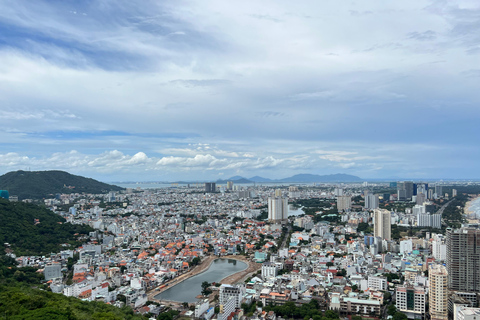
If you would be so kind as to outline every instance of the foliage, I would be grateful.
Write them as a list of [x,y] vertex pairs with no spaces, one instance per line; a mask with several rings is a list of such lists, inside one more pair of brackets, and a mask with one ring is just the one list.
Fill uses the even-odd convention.
[[89,178],[73,175],[63,171],[20,171],[10,172],[0,176],[0,189],[9,191],[10,195],[17,195],[20,200],[25,199],[41,199],[59,193],[104,193],[110,191],[119,191],[124,189],[114,185],[106,184]]
[[212,293],[212,291],[209,287],[212,285],[206,281],[203,281],[201,285],[202,289],[201,293],[205,296],[210,295],[208,294]]
[[[42,255],[54,252],[58,252],[66,248],[60,245],[66,243],[75,247],[82,244],[74,234],[85,235],[95,230],[91,227],[83,225],[74,225],[69,223],[65,223],[65,219],[44,208],[36,205],[19,202],[11,202],[0,198],[0,230],[0,244],[9,243],[12,249],[16,255]],[[36,218],[40,223],[34,224]]]
[[268,211],[264,210],[262,210],[260,214],[256,217],[256,220],[260,221],[264,221],[264,220],[268,219]]
[[202,260],[198,257],[194,257],[196,258],[193,258],[191,262],[189,264],[190,268],[191,267],[198,265],[201,261]]
[[263,308],[265,312],[266,311],[273,311],[279,316],[286,318],[290,318],[292,317],[298,319],[311,318],[319,320],[334,319],[339,319],[338,314],[330,310],[326,311],[323,315],[319,310],[319,306],[317,300],[312,300],[308,303],[304,304],[300,307],[297,307],[294,302],[287,302],[283,305],[275,306],[269,305]]
[[140,315],[134,315],[132,309],[128,307],[119,308],[100,302],[88,302],[75,298],[36,289],[13,287],[0,287],[0,314],[6,318],[11,319],[56,319],[60,320],[87,319],[98,319],[113,320],[128,319],[132,320],[137,319],[148,319]]
[[371,233],[373,232],[373,228],[370,224],[365,222],[361,222],[360,224],[359,222],[357,229],[357,233],[359,233],[363,231],[365,233]]

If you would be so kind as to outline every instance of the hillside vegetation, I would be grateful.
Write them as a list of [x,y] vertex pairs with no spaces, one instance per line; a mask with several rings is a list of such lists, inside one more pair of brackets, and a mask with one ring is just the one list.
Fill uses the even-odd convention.
[[33,319],[58,320],[91,319],[116,320],[127,319],[149,319],[140,315],[135,315],[130,307],[117,308],[102,302],[87,302],[73,297],[69,297],[37,289],[33,289],[26,287],[4,287],[0,286],[0,314],[7,319]]
[[8,190],[10,195],[14,195],[18,196],[20,200],[27,199],[40,199],[53,196],[58,193],[102,193],[110,191],[119,191],[124,189],[114,185],[106,184],[93,179],[75,175],[62,171],[16,171],[10,172],[0,176],[0,190]]
[[68,244],[73,247],[80,246],[82,243],[76,240],[83,235],[86,235],[95,229],[84,225],[74,225],[65,222],[64,218],[54,213],[47,209],[37,205],[18,202],[11,202],[0,198],[0,247],[5,243],[9,243],[13,251],[17,256],[22,255],[44,255],[53,252],[58,252],[67,248],[60,244]]

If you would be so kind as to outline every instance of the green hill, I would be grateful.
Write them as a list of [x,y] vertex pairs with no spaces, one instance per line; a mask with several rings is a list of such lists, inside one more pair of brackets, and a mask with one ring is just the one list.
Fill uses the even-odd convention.
[[[83,244],[77,240],[79,236],[86,235],[95,229],[88,226],[66,223],[64,218],[56,214],[45,208],[36,205],[19,202],[11,202],[0,198],[0,244],[3,248],[3,243],[9,243],[14,253],[18,255],[44,255],[53,252],[58,252],[67,248],[61,245],[66,243],[74,247]],[[37,218],[39,223],[35,224]]]
[[106,184],[93,179],[75,175],[62,171],[17,171],[10,172],[0,176],[0,190],[8,190],[9,194],[18,196],[19,200],[28,199],[39,199],[51,197],[58,193],[102,193],[110,191],[119,191],[124,189],[114,185]]

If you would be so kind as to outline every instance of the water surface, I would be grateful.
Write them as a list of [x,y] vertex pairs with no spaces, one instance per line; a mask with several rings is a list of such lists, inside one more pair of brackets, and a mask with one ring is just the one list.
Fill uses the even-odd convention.
[[219,282],[224,278],[232,274],[245,270],[247,267],[246,263],[232,259],[217,259],[212,262],[210,267],[204,272],[188,279],[155,296],[156,299],[160,299],[184,302],[197,302],[196,296],[200,294],[202,289],[201,286],[202,282],[206,281],[210,283],[215,282]]

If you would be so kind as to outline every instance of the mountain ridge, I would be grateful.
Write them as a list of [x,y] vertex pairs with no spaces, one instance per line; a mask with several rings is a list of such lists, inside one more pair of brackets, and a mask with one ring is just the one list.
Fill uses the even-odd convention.
[[102,193],[110,191],[119,191],[125,189],[121,187],[104,183],[91,178],[71,174],[67,172],[58,170],[42,171],[24,171],[20,170],[6,173],[0,177],[0,189],[9,191],[9,194],[18,196],[19,200],[28,199],[41,199],[59,193]]

